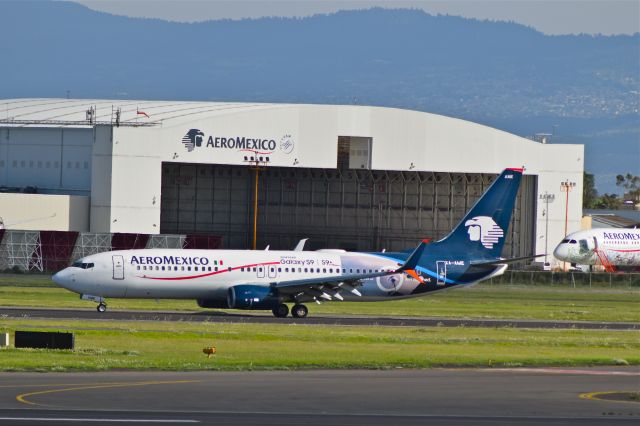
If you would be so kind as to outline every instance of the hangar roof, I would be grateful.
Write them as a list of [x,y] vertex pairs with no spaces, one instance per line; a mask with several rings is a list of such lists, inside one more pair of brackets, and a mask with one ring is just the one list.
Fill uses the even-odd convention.
[[116,111],[120,109],[120,125],[142,125],[165,124],[169,121],[179,119],[192,118],[196,119],[225,113],[286,106],[285,104],[219,102],[167,101],[132,100],[75,99],[35,98],[33,99],[7,99],[0,101],[0,106],[5,111],[0,111],[0,123],[7,124],[49,124],[78,124],[87,123],[87,110],[95,109],[94,119],[95,123],[109,124],[115,121]]

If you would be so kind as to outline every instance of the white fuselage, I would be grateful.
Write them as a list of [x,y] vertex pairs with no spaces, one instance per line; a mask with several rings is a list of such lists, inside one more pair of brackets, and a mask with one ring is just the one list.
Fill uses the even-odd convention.
[[618,266],[640,266],[640,229],[610,228],[598,228],[590,230],[580,231],[569,235],[554,249],[554,255],[558,260],[585,265],[593,265],[607,263]]
[[[345,252],[340,250],[315,251],[186,250],[170,249],[145,249],[107,252],[88,256],[75,263],[84,267],[71,266],[53,276],[56,283],[79,294],[115,298],[160,298],[224,300],[230,287],[243,284],[267,286],[274,282],[292,281],[394,270],[399,266],[398,261],[374,254]],[[392,293],[396,296],[409,295],[420,283],[412,277],[401,273],[363,280],[360,290],[362,297],[354,297],[350,292],[343,292],[343,298],[353,300],[381,300]]]

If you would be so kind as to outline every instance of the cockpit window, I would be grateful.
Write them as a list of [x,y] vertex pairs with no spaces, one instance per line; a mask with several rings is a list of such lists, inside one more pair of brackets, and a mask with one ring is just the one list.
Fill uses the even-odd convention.
[[575,244],[578,242],[575,240],[570,240],[569,243],[571,244]]
[[564,239],[560,242],[563,243],[569,243],[570,240],[568,239]]
[[88,263],[79,261],[72,263],[72,267],[75,267],[83,269],[89,269],[94,267],[94,263]]

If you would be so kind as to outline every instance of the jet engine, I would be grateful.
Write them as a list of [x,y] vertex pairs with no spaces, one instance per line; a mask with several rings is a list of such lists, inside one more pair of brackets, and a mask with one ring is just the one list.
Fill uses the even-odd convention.
[[229,307],[235,309],[260,310],[267,310],[276,308],[280,303],[277,291],[269,287],[250,285],[238,285],[229,288],[228,293],[227,302]]

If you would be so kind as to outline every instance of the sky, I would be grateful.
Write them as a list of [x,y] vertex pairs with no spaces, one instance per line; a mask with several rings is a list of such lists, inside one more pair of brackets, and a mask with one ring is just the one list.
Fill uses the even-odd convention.
[[616,34],[632,34],[640,31],[640,0],[412,0],[225,0],[76,0],[76,2],[96,10],[125,16],[154,18],[182,22],[193,22],[223,19],[259,18],[267,16],[302,17],[320,13],[331,13],[341,10],[364,9],[373,7],[421,9],[431,14],[447,14],[479,19],[511,21],[532,27],[543,33],[551,35],[584,33],[609,35]]

